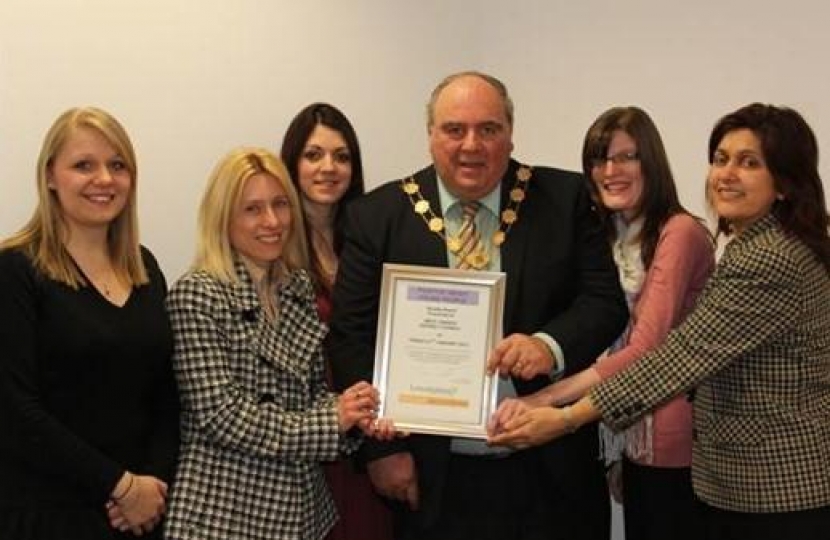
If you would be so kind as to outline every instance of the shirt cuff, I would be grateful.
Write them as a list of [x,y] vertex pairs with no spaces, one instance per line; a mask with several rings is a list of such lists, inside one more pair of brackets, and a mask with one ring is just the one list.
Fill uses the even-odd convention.
[[565,369],[564,355],[562,350],[558,343],[549,335],[543,332],[537,332],[533,334],[533,336],[543,341],[548,347],[553,357],[554,363],[550,374],[551,380],[556,380],[560,378]]

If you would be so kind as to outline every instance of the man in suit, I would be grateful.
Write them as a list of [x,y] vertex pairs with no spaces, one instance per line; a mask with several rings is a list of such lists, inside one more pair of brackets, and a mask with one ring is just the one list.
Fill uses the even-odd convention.
[[[335,382],[341,388],[372,377],[382,264],[391,263],[501,271],[506,273],[504,336],[492,353],[492,360],[505,377],[506,391],[525,395],[551,382],[551,377],[578,372],[591,363],[621,333],[628,315],[614,264],[580,175],[557,169],[525,166],[511,159],[513,106],[504,85],[493,77],[475,71],[450,75],[434,89],[428,107],[428,131],[433,164],[408,178],[383,185],[348,207],[344,244],[335,291],[330,346]],[[398,502],[396,536],[407,540],[477,538],[500,540],[545,538],[602,539],[609,538],[609,508],[595,425],[584,427],[561,441],[534,450],[505,455],[472,440],[416,434],[390,442],[367,441],[364,447],[368,473],[378,492]],[[467,231],[471,218],[476,236],[469,241]]]

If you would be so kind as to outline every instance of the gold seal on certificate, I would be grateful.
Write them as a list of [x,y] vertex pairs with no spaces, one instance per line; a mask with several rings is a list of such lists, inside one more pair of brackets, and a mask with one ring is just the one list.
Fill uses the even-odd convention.
[[486,424],[496,405],[496,376],[487,376],[486,363],[490,352],[502,335],[505,274],[500,272],[486,272],[417,266],[384,264],[375,359],[374,384],[382,394],[379,416],[393,419],[398,430],[461,437],[486,438]]

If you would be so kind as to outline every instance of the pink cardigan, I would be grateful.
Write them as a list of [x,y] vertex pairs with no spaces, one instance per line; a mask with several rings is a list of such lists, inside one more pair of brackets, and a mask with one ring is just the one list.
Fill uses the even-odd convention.
[[[631,315],[631,332],[626,346],[592,366],[603,380],[630,365],[645,353],[663,342],[669,331],[680,323],[691,310],[698,296],[714,267],[714,250],[710,235],[696,219],[686,214],[678,214],[669,219],[661,232],[652,263],[646,274],[639,297]],[[653,461],[641,464],[664,467],[685,467],[691,465],[692,429],[692,406],[683,395],[671,401],[653,413],[653,432],[652,439]]]

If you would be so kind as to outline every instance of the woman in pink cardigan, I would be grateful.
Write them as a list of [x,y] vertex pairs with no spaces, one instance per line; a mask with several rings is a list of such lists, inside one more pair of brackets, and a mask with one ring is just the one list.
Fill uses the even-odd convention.
[[[713,243],[705,227],[681,206],[659,132],[646,112],[636,107],[615,107],[603,113],[586,133],[582,155],[583,168],[600,215],[605,223],[631,314],[629,326],[613,347],[592,367],[555,383],[530,396],[502,403],[493,420],[493,425],[499,425],[528,407],[570,404],[583,396],[595,385],[624,368],[661,343],[669,332],[685,318],[714,267]],[[609,434],[604,437],[606,457],[617,458],[622,450],[622,489],[619,488],[620,466],[619,461],[608,471],[613,493],[624,502],[625,540],[696,538],[695,502],[690,477],[692,437],[690,402],[683,396],[667,403],[616,439]]]

